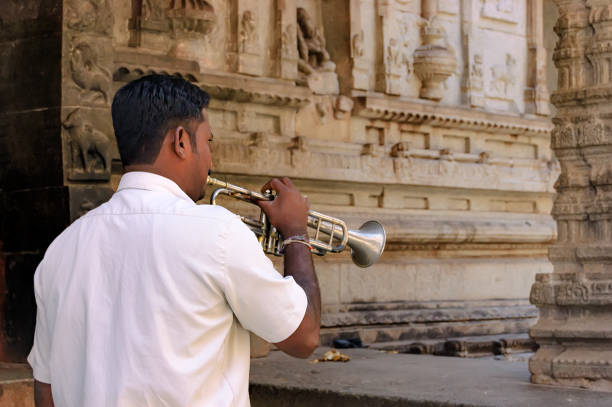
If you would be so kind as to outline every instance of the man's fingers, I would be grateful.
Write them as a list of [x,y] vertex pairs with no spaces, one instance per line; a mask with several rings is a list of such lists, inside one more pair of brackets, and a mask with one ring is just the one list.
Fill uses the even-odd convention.
[[275,201],[259,200],[255,202],[260,208],[265,209],[269,208],[273,203]]
[[283,184],[291,188],[295,188],[295,187],[291,180],[287,177],[283,177],[282,180]]
[[277,178],[274,178],[269,181],[261,188],[261,192],[264,193],[268,190],[273,190],[277,192],[278,192],[287,188],[286,185]]

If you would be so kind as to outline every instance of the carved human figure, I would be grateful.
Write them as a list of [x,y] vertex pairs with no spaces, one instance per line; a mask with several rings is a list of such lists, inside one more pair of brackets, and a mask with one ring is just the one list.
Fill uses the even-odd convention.
[[481,55],[477,54],[475,54],[473,60],[472,68],[472,72],[471,72],[474,78],[481,78],[483,77],[482,66],[482,59]]
[[307,74],[311,74],[319,69],[330,71],[335,70],[335,64],[330,61],[330,56],[326,49],[326,44],[325,39],[320,30],[316,27],[307,11],[301,7],[297,9],[297,21],[299,29],[297,31],[298,48],[300,59],[298,66],[301,71]]
[[241,52],[245,52],[255,44],[257,43],[258,36],[257,34],[256,27],[255,18],[252,11],[248,10],[243,13],[240,25],[240,48]]
[[364,54],[364,31],[362,30],[357,34],[353,35],[352,41],[352,45],[351,49],[353,58],[359,58],[363,56]]
[[282,39],[282,55],[289,58],[295,58],[297,52],[297,48],[296,41],[297,43],[296,32],[296,27],[292,24],[288,24],[282,34],[281,41]]
[[512,86],[515,82],[515,71],[516,61],[510,54],[506,54],[506,60],[505,65],[498,64],[491,67],[491,75],[492,79],[491,83],[491,87],[494,92],[507,95]]

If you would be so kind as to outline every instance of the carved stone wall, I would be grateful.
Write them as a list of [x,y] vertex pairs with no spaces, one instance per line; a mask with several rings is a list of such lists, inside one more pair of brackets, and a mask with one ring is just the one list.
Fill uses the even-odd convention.
[[[348,0],[329,2],[316,0],[264,1],[256,8],[247,0],[227,2],[209,0],[214,28],[192,40],[202,44],[189,55],[172,53],[173,36],[165,32],[147,33],[144,26],[126,29],[125,21],[136,18],[129,6],[115,13],[114,78],[116,87],[149,71],[173,73],[190,79],[214,96],[209,111],[216,138],[213,162],[218,176],[255,189],[269,176],[291,175],[317,209],[347,219],[353,228],[369,218],[380,219],[388,229],[388,247],[379,264],[364,271],[353,266],[345,254],[316,259],[325,310],[322,343],[340,335],[361,335],[367,342],[527,331],[536,314],[526,301],[535,273],[551,271],[545,250],[557,233],[549,214],[557,164],[551,153],[543,43],[541,2],[511,1]],[[216,52],[225,49],[223,59]]]
[[553,215],[557,222],[559,234],[558,241],[549,249],[549,257],[554,266],[554,273],[539,275],[531,290],[531,301],[540,309],[540,319],[530,332],[541,347],[529,363],[533,383],[575,386],[612,391],[612,334],[609,321],[612,314],[612,275],[610,271],[610,158],[612,153],[611,108],[610,48],[612,8],[608,1],[557,0],[559,15],[555,28],[558,38],[553,57],[558,71],[558,89],[551,98],[557,109],[552,136],[552,146],[561,164],[561,174],[556,184],[557,196],[553,208]]
[[[126,82],[152,72],[177,75],[195,83],[213,96],[208,115],[216,137],[213,155],[216,176],[256,189],[270,176],[290,175],[318,210],[346,219],[352,228],[371,218],[381,220],[388,232],[388,246],[380,262],[370,269],[357,269],[346,253],[316,259],[324,306],[322,342],[327,343],[335,337],[360,335],[366,342],[525,332],[535,319],[535,308],[526,300],[535,272],[550,272],[546,248],[556,237],[556,226],[549,215],[558,167],[549,147],[552,124],[547,116],[541,1],[513,0],[335,0],[198,0],[187,2],[168,0],[63,0],[55,64],[61,66],[60,85],[55,89],[53,139],[58,144],[55,185],[66,191],[63,226],[108,197],[121,178],[121,164],[112,136],[109,106],[115,91]],[[20,168],[35,160],[29,155]]]

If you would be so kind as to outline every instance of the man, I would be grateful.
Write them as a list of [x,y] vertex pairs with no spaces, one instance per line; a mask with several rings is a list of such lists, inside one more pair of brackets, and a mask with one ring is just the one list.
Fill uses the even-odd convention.
[[51,244],[35,274],[35,290],[38,308],[34,346],[28,358],[34,370],[36,406],[110,407],[115,406],[248,406],[249,329],[291,355],[307,358],[317,345],[320,321],[320,295],[308,244],[305,240],[308,203],[288,179],[273,179],[262,188],[277,191],[277,199],[259,204],[286,239],[283,277],[275,271],[251,231],[233,214],[220,207],[194,204],[202,198],[211,166],[210,144],[213,138],[207,115],[208,95],[190,83],[174,77],[151,75],[127,84],[117,92],[112,105],[113,126],[126,172],[111,200],[78,219]]

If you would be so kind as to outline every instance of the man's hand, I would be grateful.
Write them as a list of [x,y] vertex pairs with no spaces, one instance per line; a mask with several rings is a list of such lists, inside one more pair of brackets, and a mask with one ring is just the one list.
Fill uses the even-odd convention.
[[267,216],[273,226],[276,227],[284,238],[297,235],[305,235],[307,231],[307,220],[309,205],[307,198],[303,197],[293,184],[289,178],[284,177],[283,179],[275,178],[266,183],[262,188],[262,192],[269,190],[275,191],[277,195],[273,201],[258,201],[259,205]]
[[[293,243],[284,248],[284,268],[285,276],[292,276],[296,283],[301,286],[306,294],[308,301],[307,309],[300,325],[293,334],[284,341],[274,344],[280,349],[290,355],[303,358],[309,357],[317,346],[319,339],[321,312],[321,304],[319,288],[309,248],[302,244]],[[259,205],[268,217],[272,225],[276,227],[285,239],[292,236],[307,234],[307,219],[309,207],[308,200],[303,197],[288,178],[273,179],[264,185],[262,192],[271,189],[277,192],[277,197],[272,201],[259,201]]]

